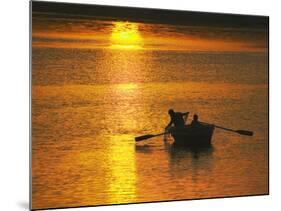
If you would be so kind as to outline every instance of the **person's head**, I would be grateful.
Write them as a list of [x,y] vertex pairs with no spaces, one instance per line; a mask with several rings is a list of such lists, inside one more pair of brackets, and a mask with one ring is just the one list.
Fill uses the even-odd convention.
[[168,112],[169,115],[172,116],[174,115],[174,110],[173,109],[169,109]]
[[197,114],[194,114],[193,119],[194,121],[198,121],[198,117],[199,118]]

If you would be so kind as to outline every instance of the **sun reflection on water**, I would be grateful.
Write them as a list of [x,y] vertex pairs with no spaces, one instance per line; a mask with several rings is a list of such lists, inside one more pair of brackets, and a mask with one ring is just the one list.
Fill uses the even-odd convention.
[[142,47],[142,38],[139,32],[138,24],[137,23],[125,22],[114,22],[114,24],[111,35],[110,40],[112,44],[111,44],[110,48],[115,49],[141,49]]
[[111,192],[109,201],[113,203],[124,203],[133,201],[136,197],[136,176],[135,156],[134,145],[131,144],[131,140],[134,139],[132,135],[121,134],[119,135],[115,135],[110,138],[111,147],[109,153],[108,152],[111,176],[111,180],[109,181],[108,192]]
[[126,83],[124,84],[118,84],[117,87],[118,91],[120,91],[124,93],[129,92],[135,92],[138,87],[139,86],[135,83]]

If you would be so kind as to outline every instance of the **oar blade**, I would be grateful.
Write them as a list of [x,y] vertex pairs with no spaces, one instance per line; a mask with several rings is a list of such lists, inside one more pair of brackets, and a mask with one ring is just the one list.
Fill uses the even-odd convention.
[[135,137],[135,140],[136,142],[141,141],[154,137],[156,135],[147,134],[149,135],[146,135]]
[[242,135],[253,136],[253,132],[252,131],[242,130],[236,130],[236,132]]

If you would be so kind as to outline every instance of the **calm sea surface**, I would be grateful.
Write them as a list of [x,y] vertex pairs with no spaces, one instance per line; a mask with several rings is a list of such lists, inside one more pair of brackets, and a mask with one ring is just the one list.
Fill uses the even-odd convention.
[[[267,53],[221,53],[143,50],[102,50],[33,48],[32,77],[32,208],[36,208],[77,206],[185,199],[261,194],[268,193],[268,114]],[[243,136],[216,129],[212,141],[212,148],[198,151],[182,150],[171,147],[172,139],[168,143],[163,143],[163,137],[158,137],[136,144],[134,140],[135,136],[162,132],[169,120],[167,111],[170,107],[178,111],[188,111],[199,114],[200,120],[236,129],[245,129],[254,131],[254,137]]]

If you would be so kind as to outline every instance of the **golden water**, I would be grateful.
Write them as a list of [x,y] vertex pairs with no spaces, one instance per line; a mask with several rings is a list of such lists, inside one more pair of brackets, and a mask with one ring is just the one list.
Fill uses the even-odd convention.
[[[141,202],[246,195],[268,193],[268,112],[267,53],[189,53],[184,51],[128,50],[107,49],[103,50],[34,48],[33,52],[32,91],[32,208],[64,207]],[[179,150],[170,147],[171,140],[167,143],[163,143],[163,137],[158,137],[136,144],[134,140],[135,136],[162,132],[169,120],[167,112],[170,107],[178,111],[188,111],[199,114],[200,120],[232,128],[253,130],[255,134],[251,137],[243,136],[216,129],[212,141],[213,148],[201,151]]]

